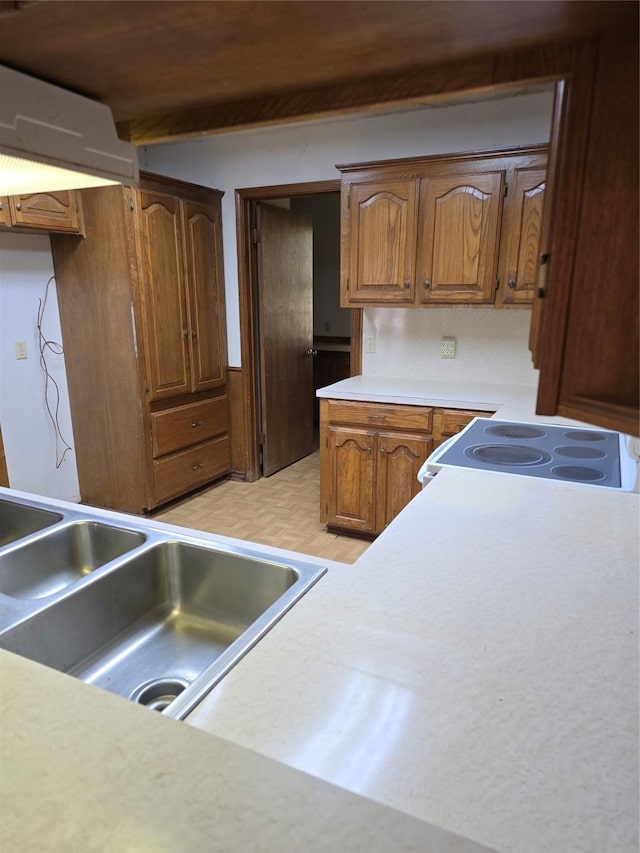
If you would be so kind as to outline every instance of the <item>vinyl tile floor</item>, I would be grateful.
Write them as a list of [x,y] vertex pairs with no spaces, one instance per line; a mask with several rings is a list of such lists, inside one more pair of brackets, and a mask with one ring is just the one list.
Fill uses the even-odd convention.
[[319,450],[269,477],[264,477],[253,483],[227,480],[185,499],[154,515],[155,520],[299,552],[309,555],[346,563],[354,563],[370,544],[368,540],[328,532],[319,520]]

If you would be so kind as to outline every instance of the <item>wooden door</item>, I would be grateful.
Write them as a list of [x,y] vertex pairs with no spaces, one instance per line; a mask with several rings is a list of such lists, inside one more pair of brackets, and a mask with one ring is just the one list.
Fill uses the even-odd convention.
[[78,212],[75,194],[70,191],[60,191],[58,192],[42,192],[25,195],[9,197],[9,201],[12,224],[20,226],[75,232],[79,230]]
[[220,208],[191,201],[183,201],[183,208],[189,319],[189,342],[191,373],[191,391],[198,392],[218,387],[226,383],[226,326],[222,253]]
[[354,302],[385,302],[403,304],[413,303],[415,291],[416,216],[417,212],[417,182],[413,180],[354,184],[350,186],[347,215],[349,222],[349,251],[347,280],[343,282],[341,305],[346,306]]
[[257,204],[257,256],[261,423],[262,427],[263,474],[267,476],[313,452],[313,365],[311,356],[313,349],[313,233],[311,216],[266,204]]
[[340,527],[366,533],[375,533],[374,479],[375,469],[375,432],[362,429],[330,426],[328,431],[329,445],[329,476],[327,525]]
[[419,469],[432,450],[433,442],[432,437],[380,432],[378,436],[377,454],[376,503],[376,531],[381,532],[420,490],[421,486],[417,479]]
[[503,172],[486,173],[421,179],[421,229],[418,239],[418,285],[423,303],[436,302],[486,303],[494,301],[497,267],[497,257],[503,189]]
[[546,169],[520,169],[515,172],[505,207],[502,231],[502,239],[505,244],[505,266],[503,276],[503,303],[531,303],[534,295],[539,265],[539,251],[544,197],[546,184]]
[[167,195],[144,192],[138,194],[141,262],[141,302],[148,366],[149,399],[153,400],[190,392],[189,352],[188,340],[190,338],[184,277],[181,215],[179,199]]

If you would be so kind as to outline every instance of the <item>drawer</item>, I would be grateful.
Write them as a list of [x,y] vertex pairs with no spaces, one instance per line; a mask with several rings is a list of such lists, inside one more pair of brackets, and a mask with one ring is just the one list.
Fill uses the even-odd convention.
[[406,429],[428,432],[432,431],[433,409],[429,407],[375,403],[363,403],[352,401],[339,401],[329,400],[328,411],[329,422],[336,423],[356,424],[371,427],[376,427]]
[[491,417],[495,412],[451,409],[442,409],[442,419],[441,436],[445,437],[454,435],[461,431],[474,417]]
[[163,458],[153,462],[156,502],[160,503],[189,491],[230,471],[230,446],[228,434]]
[[159,457],[229,431],[230,418],[228,396],[218,397],[152,413],[151,418],[153,457]]

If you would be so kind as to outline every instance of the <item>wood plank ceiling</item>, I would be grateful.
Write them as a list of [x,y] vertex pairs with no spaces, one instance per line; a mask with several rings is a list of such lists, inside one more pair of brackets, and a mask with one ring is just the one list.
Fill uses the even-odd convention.
[[485,91],[509,76],[504,74],[505,55],[513,61],[521,53],[593,36],[613,26],[636,26],[636,0],[519,0],[513,3],[490,0],[413,0],[262,2],[251,0],[137,0],[0,2],[0,63],[104,102],[112,108],[121,136],[140,144],[228,130],[416,102],[465,90]]

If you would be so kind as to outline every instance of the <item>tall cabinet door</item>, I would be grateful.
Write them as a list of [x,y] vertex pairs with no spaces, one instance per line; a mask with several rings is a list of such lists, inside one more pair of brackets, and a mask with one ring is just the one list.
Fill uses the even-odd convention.
[[191,390],[196,392],[214,388],[226,384],[226,325],[224,295],[220,212],[212,206],[191,201],[183,201],[187,283],[189,300],[189,345],[191,360]]
[[420,490],[421,486],[417,479],[419,469],[431,452],[433,444],[432,438],[424,436],[379,432],[378,437],[377,481],[378,487],[376,497],[376,528],[379,533],[387,526]]
[[188,339],[190,339],[183,265],[183,252],[180,201],[175,197],[141,191],[138,195],[141,262],[141,303],[148,365],[149,399],[154,400],[190,392],[190,381]]
[[417,200],[417,180],[399,180],[398,181],[355,184],[350,185],[349,204],[347,212],[349,235],[349,253],[343,257],[343,270],[349,270],[342,282],[341,304],[346,307],[354,301],[367,302],[412,303],[414,298]]
[[374,453],[375,433],[362,429],[335,427],[329,427],[329,455],[330,463],[329,482],[329,503],[327,517],[327,524],[362,532],[375,533],[374,486],[375,460]]
[[492,302],[496,279],[498,246],[503,188],[503,172],[498,172],[421,179],[421,221],[424,225],[418,237],[418,285],[423,303],[436,302]]
[[534,296],[539,264],[539,251],[543,206],[546,183],[546,169],[522,169],[515,172],[514,178],[505,207],[503,229],[503,240],[506,240],[503,300],[506,303],[530,303]]

